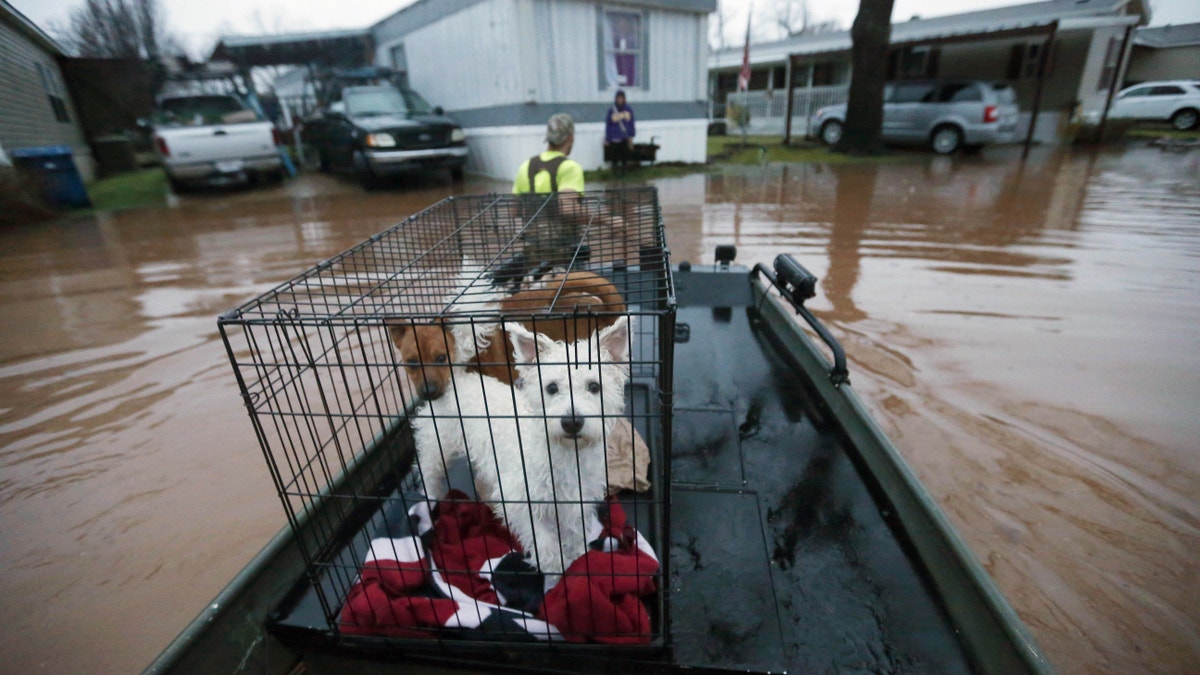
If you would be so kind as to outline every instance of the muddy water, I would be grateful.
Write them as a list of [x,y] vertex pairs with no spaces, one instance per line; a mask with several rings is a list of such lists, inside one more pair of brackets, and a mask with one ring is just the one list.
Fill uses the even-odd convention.
[[[767,262],[778,252],[792,252],[823,279],[813,307],[842,337],[852,361],[852,382],[1062,673],[1192,672],[1200,656],[1200,421],[1195,404],[1200,386],[1200,153],[1169,154],[1142,147],[1121,153],[1036,153],[1025,165],[1002,151],[959,160],[919,157],[880,166],[768,166],[659,182],[674,259],[704,261],[719,243],[736,243],[742,263]],[[437,181],[369,195],[335,178],[308,176],[273,190],[193,195],[167,207],[0,232],[0,570],[0,658],[15,672],[128,672],[143,668],[282,524],[281,511],[236,392],[215,324],[216,315],[453,191]],[[505,190],[505,184],[477,182],[465,191]]]

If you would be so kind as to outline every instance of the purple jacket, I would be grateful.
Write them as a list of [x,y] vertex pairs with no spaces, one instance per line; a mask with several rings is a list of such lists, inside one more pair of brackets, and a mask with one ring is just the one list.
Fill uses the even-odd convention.
[[631,107],[627,105],[619,109],[614,105],[609,108],[606,117],[605,143],[623,142],[635,136],[635,125],[634,114]]

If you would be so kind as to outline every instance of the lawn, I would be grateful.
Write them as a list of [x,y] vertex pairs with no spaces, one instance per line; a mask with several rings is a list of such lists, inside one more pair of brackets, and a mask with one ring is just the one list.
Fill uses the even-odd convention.
[[1200,141],[1200,129],[1180,131],[1164,125],[1162,126],[1143,126],[1130,129],[1125,132],[1126,137],[1155,139],[1166,138],[1189,141]]
[[721,165],[743,165],[811,163],[841,164],[846,163],[870,163],[914,161],[922,159],[923,154],[904,151],[869,157],[855,157],[834,153],[824,146],[808,140],[794,139],[792,145],[784,145],[779,136],[748,136],[744,139],[739,135],[709,136],[707,140],[707,162],[703,164],[692,164],[673,162],[646,165],[617,174],[607,168],[586,172],[585,177],[588,182],[639,181],[671,177],[710,171]]
[[95,211],[109,211],[165,205],[168,192],[166,175],[158,167],[126,173],[97,181],[88,186],[88,193]]

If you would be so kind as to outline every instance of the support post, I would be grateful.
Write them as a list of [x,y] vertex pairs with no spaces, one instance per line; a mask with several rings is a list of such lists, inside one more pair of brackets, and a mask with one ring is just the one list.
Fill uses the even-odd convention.
[[794,93],[793,70],[794,56],[789,54],[786,66],[786,93],[785,118],[785,130],[784,145],[791,145],[793,106]]
[[1049,60],[1049,56],[1058,27],[1058,21],[1053,21],[1050,26],[1050,30],[1047,38],[1043,45],[1041,57],[1038,67],[1038,80],[1034,99],[1031,119],[1021,156],[1022,160],[1026,159],[1033,139],[1039,113],[1045,83],[1046,65]]

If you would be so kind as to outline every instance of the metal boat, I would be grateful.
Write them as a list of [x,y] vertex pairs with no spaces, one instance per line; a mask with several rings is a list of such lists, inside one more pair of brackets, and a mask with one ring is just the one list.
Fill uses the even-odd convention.
[[[668,375],[650,410],[664,423],[645,432],[659,470],[647,531],[663,563],[652,607],[653,639],[635,648],[591,643],[488,641],[436,635],[416,640],[350,635],[337,624],[337,604],[345,599],[329,561],[362,550],[379,519],[379,496],[396,495],[398,479],[412,463],[411,406],[352,454],[321,494],[355,499],[314,499],[289,512],[289,523],[150,665],[146,673],[239,672],[421,672],[730,672],[1047,673],[1053,670],[1005,599],[852,389],[843,348],[804,304],[816,291],[816,278],[789,255],[780,255],[771,266],[739,267],[733,247],[718,247],[715,265],[680,263],[671,268],[608,266],[602,271],[630,296],[648,273],[669,280],[662,298],[671,320],[654,324],[654,340]],[[363,253],[358,249],[318,268],[319,275]],[[259,404],[252,384],[242,383],[249,408]],[[244,321],[245,312],[224,316],[224,323]],[[281,312],[274,325],[295,319],[291,311]],[[296,281],[280,289],[294,294]]]

